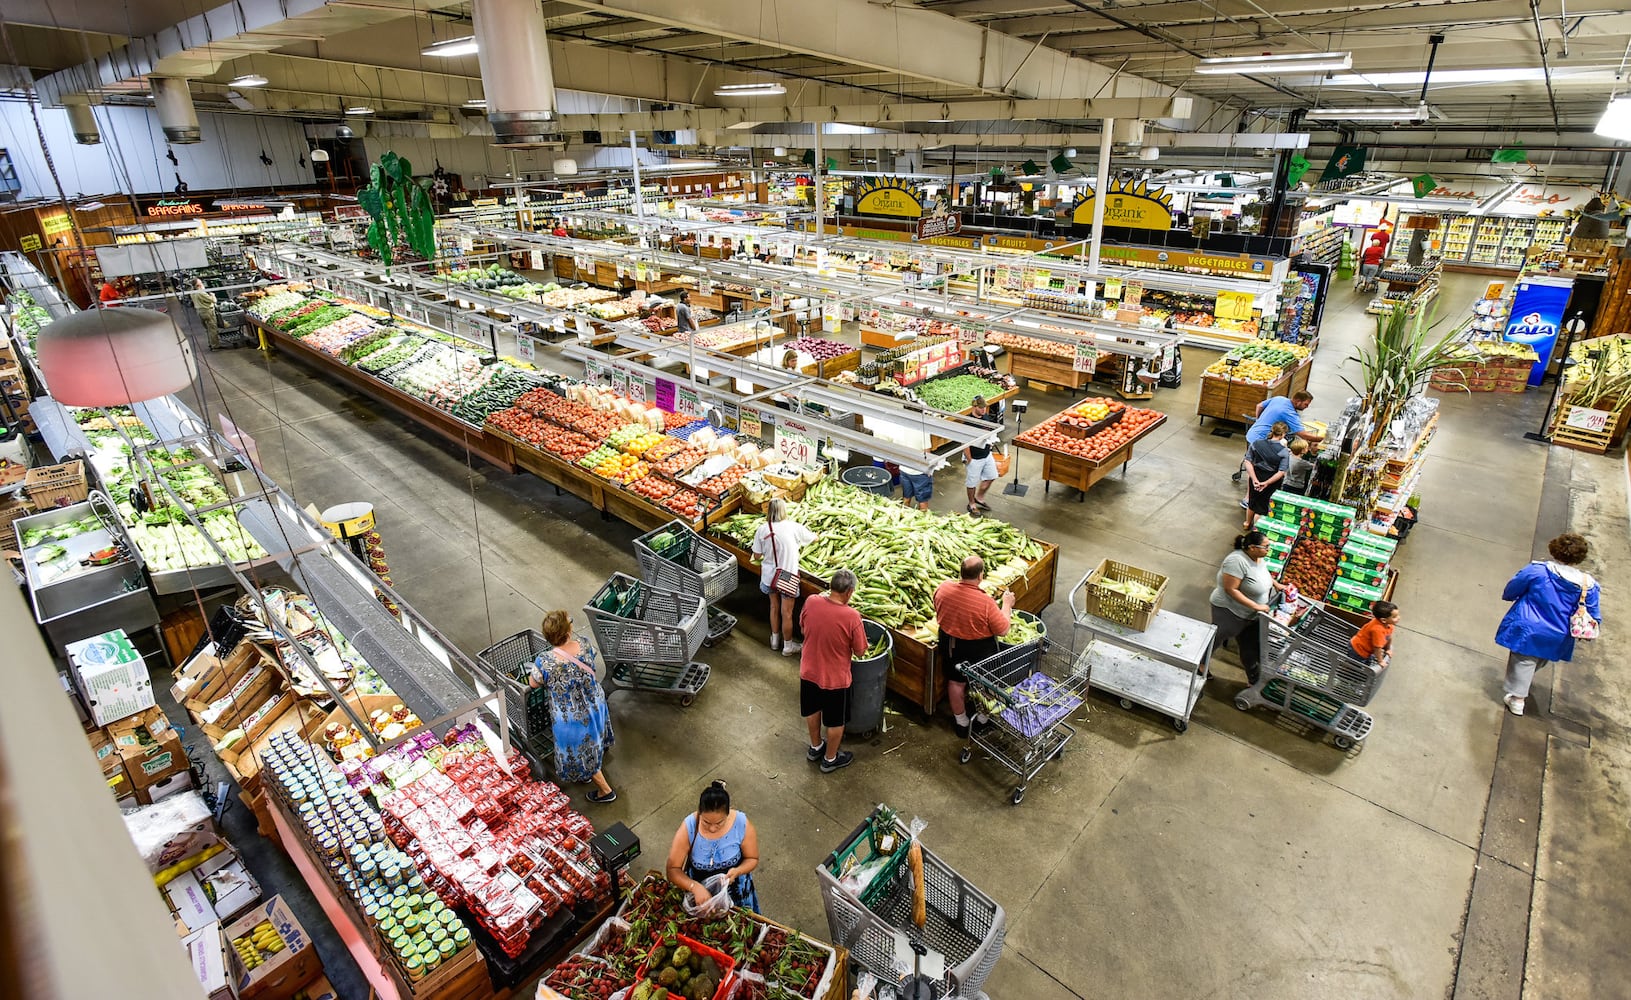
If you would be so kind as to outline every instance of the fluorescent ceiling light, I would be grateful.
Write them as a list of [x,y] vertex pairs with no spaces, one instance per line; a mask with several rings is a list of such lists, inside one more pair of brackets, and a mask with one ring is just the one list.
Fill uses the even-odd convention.
[[269,83],[267,78],[258,74],[250,73],[239,76],[232,80],[229,86],[241,88],[248,88],[265,86]]
[[474,35],[461,38],[449,39],[434,43],[422,50],[422,55],[440,57],[455,57],[475,54],[479,49]]
[[367,106],[353,106],[346,109],[346,114],[359,116],[370,115],[374,114],[374,109]]
[[1428,120],[1430,113],[1427,104],[1423,103],[1413,108],[1318,108],[1309,110],[1305,115],[1305,119],[1319,121],[1417,122]]
[[753,83],[724,85],[715,88],[713,95],[723,97],[764,96],[773,96],[785,94],[786,90],[784,85],[774,82]]
[[1610,101],[1596,126],[1595,134],[1612,139],[1631,141],[1631,97],[1621,97]]
[[1241,74],[1259,73],[1285,75],[1314,72],[1327,72],[1350,69],[1352,65],[1352,52],[1340,52],[1207,58],[1199,61],[1195,68],[1196,73],[1206,75]]
[[488,105],[486,99],[472,99],[464,102],[464,107],[471,108],[484,108]]
[[93,211],[105,207],[103,202],[98,200],[94,200],[86,202],[80,203],[74,206],[76,211]]

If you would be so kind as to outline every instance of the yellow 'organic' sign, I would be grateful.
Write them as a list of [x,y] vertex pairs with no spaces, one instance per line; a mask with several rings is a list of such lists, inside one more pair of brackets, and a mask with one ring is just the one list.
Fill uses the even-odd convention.
[[[1136,184],[1117,180],[1111,184],[1104,211],[1104,225],[1153,230],[1168,230],[1172,228],[1171,196],[1161,188],[1149,188],[1141,181]],[[1094,195],[1090,193],[1080,198],[1072,208],[1072,224],[1091,226],[1094,214]]]
[[856,213],[867,215],[878,215],[901,218],[920,218],[923,214],[923,199],[918,190],[895,180],[885,179],[865,179],[861,185],[861,191],[856,203]]

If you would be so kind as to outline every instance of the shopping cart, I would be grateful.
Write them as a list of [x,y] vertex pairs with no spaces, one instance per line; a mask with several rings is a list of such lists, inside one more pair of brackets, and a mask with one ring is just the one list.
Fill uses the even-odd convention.
[[552,647],[538,631],[529,629],[503,639],[477,654],[477,658],[503,685],[510,731],[516,747],[528,761],[534,775],[540,780],[546,779],[545,763],[554,751],[552,727],[547,692],[542,688],[532,689],[527,680],[529,669],[539,654]]
[[711,646],[727,637],[738,622],[735,617],[713,606],[733,592],[738,584],[738,563],[729,552],[698,534],[679,519],[637,538],[634,546],[644,582],[667,590],[701,598],[707,606],[708,626],[705,644]]
[[[896,965],[896,940],[902,934],[945,961],[941,984],[947,993],[967,998],[977,997],[1001,956],[1006,930],[1005,912],[999,904],[962,878],[927,847],[922,848],[927,920],[921,931],[913,924],[914,884],[906,857],[911,833],[886,806],[879,805],[817,869],[831,941],[847,949],[854,969],[873,972],[885,986],[902,981]],[[864,886],[858,886],[856,875],[867,875]]]
[[598,648],[608,667],[604,682],[609,692],[618,689],[654,691],[678,695],[682,705],[689,706],[707,682],[711,668],[692,659],[706,640],[707,620],[701,598],[661,589],[616,572],[584,607]]
[[1366,739],[1373,728],[1373,716],[1362,710],[1378,692],[1387,671],[1377,663],[1358,661],[1352,654],[1351,641],[1359,629],[1325,610],[1320,604],[1304,600],[1292,605],[1282,604],[1276,611],[1259,616],[1262,658],[1258,682],[1235,695],[1236,708],[1245,711],[1263,704],[1331,733],[1334,745],[1345,750]]
[[961,665],[968,679],[969,696],[989,718],[987,725],[971,727],[968,745],[960,750],[959,761],[967,765],[976,746],[1020,778],[1009,799],[1016,806],[1023,800],[1029,781],[1049,762],[1061,756],[1065,745],[1075,736],[1075,730],[1065,720],[1082,705],[1089,678],[1088,657],[1078,657],[1069,649],[1043,639],[1007,648],[980,662]]

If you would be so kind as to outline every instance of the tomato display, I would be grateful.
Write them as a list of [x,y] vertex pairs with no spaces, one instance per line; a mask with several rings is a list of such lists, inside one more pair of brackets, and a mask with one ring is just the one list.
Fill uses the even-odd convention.
[[[1159,411],[1127,406],[1115,400],[1094,400],[1073,407],[1022,433],[1016,438],[1017,442],[1063,453],[1095,462],[1102,461],[1127,444],[1139,438],[1147,430],[1165,418]],[[1121,419],[1088,437],[1078,437],[1065,432],[1070,425],[1085,426],[1094,422],[1089,418],[1096,413],[1107,413],[1119,409],[1125,413]]]

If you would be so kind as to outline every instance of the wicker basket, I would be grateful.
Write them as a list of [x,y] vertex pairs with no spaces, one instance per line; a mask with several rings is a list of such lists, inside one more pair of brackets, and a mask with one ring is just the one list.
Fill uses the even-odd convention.
[[40,467],[29,469],[25,477],[25,488],[32,503],[41,510],[56,507],[66,506],[87,500],[89,492],[83,464],[76,460],[61,465]]
[[[1168,581],[1167,577],[1115,561],[1106,559],[1090,574],[1083,589],[1084,609],[1088,614],[1140,631],[1146,630],[1154,616],[1160,609]],[[1101,586],[1104,580],[1119,582],[1136,581],[1156,590],[1153,601],[1140,601]]]

